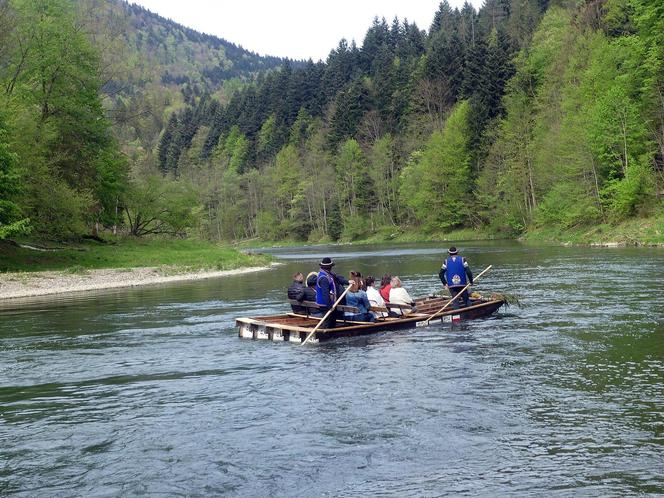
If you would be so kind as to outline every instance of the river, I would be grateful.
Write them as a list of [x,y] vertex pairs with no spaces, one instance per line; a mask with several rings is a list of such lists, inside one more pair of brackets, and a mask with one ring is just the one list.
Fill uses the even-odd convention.
[[413,296],[441,289],[436,275],[445,249],[442,244],[321,247],[271,250],[285,264],[270,271],[205,281],[0,304],[0,495],[13,496],[358,496],[439,496],[560,495],[616,496],[664,492],[664,254],[663,249],[535,247],[506,242],[460,244],[475,273],[492,263],[493,268],[476,286],[476,291],[518,294],[523,306],[504,308],[496,318],[413,329],[309,346],[238,339],[234,317],[285,311],[285,291],[294,270],[311,271],[322,256],[333,256],[339,272],[358,270],[375,276],[389,271],[400,276]]

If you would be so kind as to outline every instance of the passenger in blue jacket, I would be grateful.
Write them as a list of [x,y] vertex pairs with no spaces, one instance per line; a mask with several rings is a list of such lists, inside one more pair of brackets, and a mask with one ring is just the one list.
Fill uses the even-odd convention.
[[[443,263],[439,272],[439,277],[444,286],[449,290],[452,297],[456,296],[468,283],[473,284],[473,276],[466,259],[458,255],[457,247],[451,246],[448,251],[449,256]],[[468,290],[466,289],[459,298],[455,299],[452,305],[455,310],[461,306],[465,307],[469,305],[469,301]]]
[[358,313],[345,312],[345,320],[367,322],[375,322],[376,320],[375,315],[370,311],[371,305],[368,298],[364,281],[358,272],[351,272],[351,277],[349,280],[351,288],[347,294],[346,305],[358,308]]

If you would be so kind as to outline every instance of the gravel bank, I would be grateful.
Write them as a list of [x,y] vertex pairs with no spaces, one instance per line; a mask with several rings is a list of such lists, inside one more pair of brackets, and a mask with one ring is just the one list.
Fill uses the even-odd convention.
[[0,273],[0,300],[76,292],[148,285],[208,279],[266,270],[279,263],[274,263],[270,266],[241,268],[221,271],[208,271],[178,272],[174,269],[148,268],[88,270],[80,273],[71,273],[59,271],[54,271],[27,273]]

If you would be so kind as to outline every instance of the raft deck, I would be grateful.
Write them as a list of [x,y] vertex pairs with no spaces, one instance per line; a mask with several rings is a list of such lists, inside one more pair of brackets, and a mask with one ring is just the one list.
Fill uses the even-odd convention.
[[[430,316],[442,308],[448,301],[444,298],[430,297],[415,300],[417,311],[398,317],[383,317],[374,322],[337,321],[336,328],[319,328],[309,342],[321,342],[341,337],[349,337],[365,335],[380,332],[426,326],[433,324],[448,323],[454,321],[467,320],[485,317],[494,313],[506,302],[502,299],[485,299],[475,300],[467,307],[456,309],[447,309],[433,319],[426,321]],[[318,324],[321,318],[289,313],[287,314],[241,318],[236,319],[239,337],[247,339],[294,342],[301,343]]]

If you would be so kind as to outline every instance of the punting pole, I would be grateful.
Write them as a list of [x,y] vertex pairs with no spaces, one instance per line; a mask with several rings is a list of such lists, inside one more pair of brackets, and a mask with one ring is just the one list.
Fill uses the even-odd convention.
[[315,327],[309,334],[301,344],[302,345],[306,344],[306,343],[320,327],[325,321],[328,317],[336,308],[341,301],[345,296],[349,290],[353,287],[352,281],[349,285],[339,298],[335,302],[332,307]]

